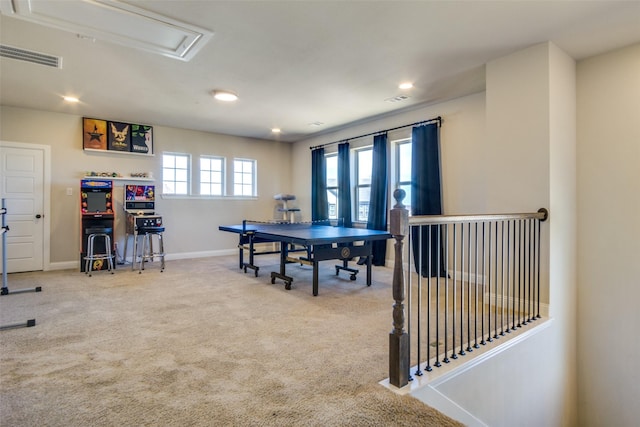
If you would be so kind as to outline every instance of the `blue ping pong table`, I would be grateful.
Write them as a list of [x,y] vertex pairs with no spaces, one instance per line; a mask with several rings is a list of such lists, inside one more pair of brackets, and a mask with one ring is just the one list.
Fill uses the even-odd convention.
[[[271,272],[271,284],[275,283],[276,278],[284,281],[286,290],[290,290],[293,278],[286,275],[286,265],[293,262],[313,266],[313,295],[318,296],[318,262],[328,260],[342,260],[343,265],[336,265],[336,276],[342,270],[350,272],[350,280],[356,280],[357,269],[349,268],[348,261],[355,257],[365,257],[367,276],[366,282],[367,286],[371,286],[371,266],[372,242],[378,240],[385,240],[392,237],[388,232],[384,231],[355,228],[336,227],[314,223],[255,223],[244,221],[242,225],[219,226],[220,231],[230,232],[239,234],[239,252],[240,266],[246,274],[248,268],[253,269],[257,277],[259,268],[254,263],[254,256],[266,253],[280,253],[280,272]],[[275,252],[255,252],[254,243],[268,243],[275,242],[280,243],[280,250]],[[249,263],[243,263],[243,250],[249,250]],[[300,253],[298,257],[289,256],[296,253]]]

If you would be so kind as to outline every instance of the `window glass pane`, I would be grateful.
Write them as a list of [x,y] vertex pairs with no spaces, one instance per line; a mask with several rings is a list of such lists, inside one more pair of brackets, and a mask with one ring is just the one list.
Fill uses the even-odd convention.
[[163,177],[164,181],[175,181],[175,170],[173,169],[165,169],[167,168],[163,169]]
[[187,169],[188,164],[187,160],[187,156],[176,156],[175,160],[175,164],[176,168]]
[[404,182],[411,181],[411,143],[404,143],[399,146],[399,181]]
[[329,213],[329,219],[337,219],[338,205],[337,190],[335,189],[328,189],[327,192],[328,203]]
[[372,149],[365,150],[359,150],[357,157],[358,185],[369,184],[371,183],[372,161]]
[[368,221],[368,215],[370,199],[370,187],[358,187],[358,192],[357,221]]
[[[403,189],[406,193],[406,195],[402,202],[410,211],[411,203],[411,184],[406,184],[404,185],[400,185],[399,188]],[[395,201],[394,199],[394,203],[395,205]]]
[[222,195],[222,185],[220,184],[212,184],[210,194],[215,195]]
[[326,167],[327,183],[327,187],[336,187],[338,183],[337,160],[337,156],[326,156]]
[[185,182],[187,181],[187,171],[183,169],[177,169],[175,172],[176,177],[176,181],[180,181]]
[[217,171],[210,173],[210,182],[221,183],[222,181],[222,173]]
[[175,165],[175,156],[171,155],[163,155],[163,167],[169,167],[173,168]]
[[185,182],[178,182],[174,185],[176,185],[176,194],[187,194],[187,183]]
[[163,184],[163,193],[170,194],[175,194],[175,184],[172,182],[166,182],[166,180]]

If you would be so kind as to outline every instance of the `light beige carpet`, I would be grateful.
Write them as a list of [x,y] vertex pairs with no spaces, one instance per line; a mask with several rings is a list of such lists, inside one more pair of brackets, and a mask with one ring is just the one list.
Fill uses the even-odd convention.
[[113,276],[103,271],[89,277],[77,271],[9,274],[10,290],[42,285],[43,291],[0,297],[0,325],[36,317],[36,327],[0,331],[0,426],[455,426],[459,424],[411,397],[397,395],[377,383],[388,376],[388,336],[392,323],[391,269],[374,267],[372,287],[366,287],[364,267],[355,283],[345,275],[336,278],[331,260],[321,263],[319,297],[311,296],[311,267],[290,264],[287,269],[295,279],[289,292],[281,282],[271,285],[268,272],[277,268],[277,258],[268,255],[258,258],[261,270],[258,278],[240,271],[234,256],[168,262],[164,274],[153,264],[141,275],[121,265]]

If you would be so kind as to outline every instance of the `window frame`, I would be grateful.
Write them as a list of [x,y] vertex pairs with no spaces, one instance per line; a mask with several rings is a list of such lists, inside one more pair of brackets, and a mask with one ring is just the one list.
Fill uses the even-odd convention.
[[[162,152],[162,195],[183,196],[191,195],[191,172],[192,168],[191,163],[192,156],[188,153],[168,152]],[[186,160],[186,168],[180,168],[176,167],[177,159],[182,158]],[[177,180],[177,171],[185,171],[186,179],[185,181]],[[173,167],[167,167],[165,164],[165,158],[168,156],[173,157]],[[178,183],[185,183],[185,192],[177,192]],[[173,170],[173,179],[168,181],[167,177],[166,170]],[[171,183],[173,186],[173,191],[167,191],[166,183]]]
[[[244,198],[257,197],[257,160],[245,158],[233,158],[233,169],[232,173],[233,179],[232,185],[233,189],[233,196]],[[242,171],[236,171],[238,162],[251,165],[251,169],[250,173],[245,172],[243,166]],[[242,194],[238,194],[236,190],[239,184],[243,189]],[[246,175],[250,175],[250,184],[246,183],[244,179]],[[251,194],[245,194],[244,190],[247,186],[251,189]],[[242,182],[238,183],[237,180],[238,174],[243,177]]]
[[[208,155],[201,155],[199,158],[199,195],[207,197],[221,197],[226,195],[226,158],[222,156]],[[220,161],[220,170],[211,169],[211,161],[218,160]],[[211,188],[214,184],[220,186],[220,193],[212,193]],[[215,173],[220,173],[220,182],[213,181],[212,174]],[[206,160],[210,162],[208,169],[203,169],[203,161]],[[209,181],[203,181],[203,173],[209,173]],[[208,185],[209,191],[208,193],[203,193],[203,188]]]

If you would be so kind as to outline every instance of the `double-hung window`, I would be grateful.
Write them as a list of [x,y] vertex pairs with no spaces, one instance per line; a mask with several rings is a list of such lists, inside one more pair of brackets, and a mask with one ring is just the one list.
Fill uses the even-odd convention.
[[356,212],[354,216],[358,222],[367,222],[370,202],[372,175],[372,169],[373,151],[372,147],[355,150],[355,174],[356,178],[355,201]]
[[326,183],[328,207],[329,210],[328,215],[329,219],[338,219],[338,157],[336,152],[325,156],[326,164]]
[[248,159],[234,159],[234,166],[233,175],[234,179],[233,186],[235,196],[247,196],[252,197],[257,195],[256,186],[257,179],[256,178],[256,161]]
[[205,156],[200,156],[200,195],[216,196],[220,196],[224,195],[224,182],[225,172],[224,167],[225,163],[223,157]]
[[163,153],[163,172],[162,176],[163,182],[163,194],[185,195],[189,194],[190,159],[190,155],[178,153]]

